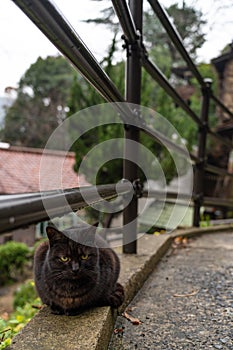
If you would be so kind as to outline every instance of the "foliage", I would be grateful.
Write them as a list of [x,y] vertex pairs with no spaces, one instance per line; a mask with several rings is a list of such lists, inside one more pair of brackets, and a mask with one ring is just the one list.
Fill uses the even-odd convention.
[[[170,6],[167,10],[168,14],[173,18],[174,24],[176,28],[182,39],[184,45],[190,56],[194,59],[196,58],[196,52],[198,48],[202,47],[205,41],[204,35],[202,29],[206,22],[203,18],[202,12],[190,6],[190,8],[184,1],[182,7],[183,8],[179,8],[177,3]],[[171,54],[173,60],[178,61],[177,53],[174,52],[174,48],[172,51],[172,44],[167,41]],[[166,34],[166,38],[168,37]]]
[[33,316],[37,313],[41,306],[41,301],[37,296],[34,287],[34,282],[31,280],[26,282],[20,288],[18,292],[16,292],[14,302],[14,311],[10,316],[6,313],[0,317],[0,350],[2,350],[9,346],[13,337],[28,323]]
[[[195,142],[197,130],[196,126],[185,113],[184,111],[177,107],[169,96],[151,79],[143,69],[142,74],[142,87],[141,104],[154,109],[168,120],[178,131],[186,141],[187,148],[191,149]],[[174,48],[161,24],[152,11],[148,10],[144,15],[144,28],[145,42],[150,55],[168,78],[168,80],[171,76],[171,66],[180,63],[181,59]],[[202,27],[205,22],[202,17],[202,13],[190,6],[188,6],[184,3],[182,8],[179,8],[178,4],[171,5],[167,10],[178,29],[190,54],[195,58],[196,50],[204,43],[204,36],[202,33]],[[114,38],[107,57],[104,62],[106,63],[105,70],[118,88],[123,92],[124,80],[124,66],[122,63],[112,64],[114,54],[117,50],[117,45],[116,34],[119,29],[119,24],[115,17],[113,8],[107,8],[102,11],[102,15],[95,19],[91,19],[87,21],[105,25],[111,27],[114,34]],[[123,136],[123,129],[112,125],[108,127],[103,126],[91,131],[82,136],[74,147],[76,154],[76,171],[87,151],[97,144],[109,139]],[[72,95],[69,106],[72,113],[85,107],[93,105],[99,102],[91,91],[92,88],[80,82],[78,76],[72,88]],[[142,144],[151,150],[157,156],[166,175],[168,182],[177,174],[172,159],[167,150],[146,135],[141,132],[141,140]],[[122,159],[117,159],[102,166],[97,175],[96,183],[105,183],[116,182],[122,178]],[[92,164],[86,161],[86,166],[85,173],[89,182],[88,175],[92,176]],[[200,106],[200,99],[198,95],[199,106],[195,97],[191,103],[192,107]]]
[[21,274],[24,266],[27,261],[30,251],[26,244],[12,241],[10,241],[2,245],[0,245],[0,284],[5,284],[17,278],[17,275]]
[[14,297],[13,306],[16,311],[17,307],[23,307],[28,303],[32,304],[37,298],[37,294],[35,290],[34,282],[31,279],[23,284],[21,284],[19,288],[16,291],[14,295]]
[[[81,136],[75,144],[73,145],[72,150],[76,152],[76,161],[75,170],[78,171],[80,165],[88,150],[89,150],[95,145],[110,139],[117,137],[123,137],[123,133],[122,126],[117,124],[111,125],[103,125],[90,130]],[[105,102],[105,101],[87,81],[78,74],[77,73],[74,77],[68,104],[69,110],[68,116],[72,115],[76,112],[89,107]],[[124,62],[113,65],[112,59],[116,48],[116,37],[115,34],[106,57],[102,60],[102,64],[107,74],[113,79],[115,84],[124,96]],[[101,168],[97,176],[96,183],[101,184],[115,182],[117,177],[119,181],[122,177],[122,167],[121,162],[123,161],[119,159],[111,162],[111,166],[110,167],[106,164]],[[90,182],[93,174],[92,169],[92,164],[87,161],[85,164],[85,175]]]
[[[205,43],[205,36],[202,30],[206,22],[201,11],[183,2],[182,6],[181,8],[177,2],[166,8],[166,10],[171,20],[174,24],[183,41],[185,47],[194,60],[196,57],[196,51]],[[176,65],[182,61],[178,52],[175,48],[162,25],[152,9],[148,9],[147,11],[144,11],[143,27],[143,31],[147,48],[150,50],[155,47],[166,56],[167,53],[170,56],[172,63]],[[101,16],[97,18],[86,20],[89,22],[108,26],[115,34],[121,31],[119,22],[116,17],[113,7],[107,7],[101,11]],[[101,1],[103,0],[96,0]]]
[[13,104],[8,110],[5,119],[5,125],[2,134],[2,139],[7,142],[19,145],[33,147],[43,147],[46,143],[49,137],[53,131],[64,118],[65,110],[73,75],[73,69],[63,57],[59,56],[55,57],[49,55],[46,59],[38,58],[36,62],[31,65],[20,80],[19,85],[17,98]]
[[[73,82],[70,91],[68,102],[69,112],[67,115],[70,116],[77,112],[83,109],[102,103],[106,102],[104,98],[98,93],[90,83],[85,80],[79,73],[73,75]],[[124,62],[113,65],[113,57],[116,50],[116,37],[114,33],[114,35],[106,57],[104,57],[101,63],[105,71],[110,77],[114,78],[113,80],[123,97],[124,93],[124,72],[125,66]]]

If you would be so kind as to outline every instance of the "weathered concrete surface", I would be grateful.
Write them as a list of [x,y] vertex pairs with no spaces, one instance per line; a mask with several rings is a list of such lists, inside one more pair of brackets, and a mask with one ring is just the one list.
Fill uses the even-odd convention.
[[173,246],[161,260],[140,291],[128,307],[128,313],[139,319],[142,323],[138,325],[134,325],[123,317],[119,315],[115,326],[116,330],[108,350],[132,350],[137,349],[144,350],[148,349],[169,350],[205,350],[210,349],[233,350],[233,228],[231,232],[224,232],[194,237],[184,244],[179,246]]
[[94,311],[90,310],[77,316],[60,316],[51,314],[49,308],[45,306],[31,321],[24,329],[22,333],[14,338],[10,348],[19,350],[21,349],[30,350],[28,349],[41,350],[70,349],[74,350],[83,349],[104,349],[104,347],[109,338],[109,334],[107,333],[114,318],[109,307],[97,308]]
[[[108,307],[97,308],[89,310],[78,316],[60,316],[51,314],[50,309],[45,306],[13,340],[9,350],[51,350],[55,349],[70,350],[104,350],[108,348],[108,343],[110,339],[115,321],[117,316],[117,312]],[[125,288],[126,295],[124,304],[118,311],[122,312],[142,286],[150,274],[154,269],[157,263],[170,246],[174,237],[180,234],[189,236],[198,235],[202,232],[206,233],[220,230],[232,229],[232,225],[227,227],[209,228],[201,230],[196,229],[192,230],[176,232],[171,235],[166,234],[161,236],[145,235],[138,240],[138,255],[129,255],[119,254],[121,261],[121,268],[120,281]]]

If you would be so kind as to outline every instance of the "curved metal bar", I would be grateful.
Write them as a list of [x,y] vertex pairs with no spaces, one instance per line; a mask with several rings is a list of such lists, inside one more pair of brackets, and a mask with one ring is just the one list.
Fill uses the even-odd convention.
[[[206,128],[207,127],[201,120],[185,102],[171,85],[168,80],[155,64],[150,61],[146,55],[145,55],[143,59],[143,65],[146,70],[158,83],[172,98],[194,121],[198,126],[202,128]],[[217,139],[227,146],[232,148],[233,145],[232,142],[223,137],[212,130],[208,128],[207,130],[209,134],[213,137]]]
[[222,207],[224,207],[233,208],[233,200],[229,199],[227,199],[216,197],[204,197],[203,200],[203,204],[207,206]]
[[233,119],[233,112],[230,111],[217,97],[212,94],[210,96],[215,103],[226,113]]
[[164,27],[166,30],[171,40],[174,44],[192,72],[200,84],[201,86],[205,86],[204,80],[197,68],[190,57],[183,44],[180,36],[176,29],[169,19],[169,18],[166,12],[157,0],[148,0],[148,1],[161,22]]
[[[115,198],[116,197],[133,191],[133,185],[129,182],[121,182],[123,183],[114,184],[84,187],[64,190],[51,191],[27,195],[13,195],[14,198],[10,198],[0,201],[0,216],[1,218],[0,233],[8,231],[45,220],[71,212],[71,210],[76,211],[91,204],[96,203]],[[84,200],[82,194],[86,196]],[[88,203],[86,203],[86,198],[88,198]],[[50,208],[46,210],[45,207]]]
[[233,177],[233,173],[229,173],[226,169],[217,167],[209,164],[207,163],[205,166],[205,170],[211,173],[223,176],[226,176]]
[[197,125],[201,126],[203,125],[201,120],[200,119],[191,109],[180,96],[176,91],[170,84],[168,80],[155,64],[151,62],[147,56],[145,54],[143,61],[143,65],[146,70],[159,84],[172,98],[182,109],[186,111],[189,116],[194,120]]
[[126,0],[112,0],[113,5],[116,13],[119,19],[122,29],[127,40],[132,43],[136,41],[138,38],[137,30],[130,11],[128,4],[127,4]]

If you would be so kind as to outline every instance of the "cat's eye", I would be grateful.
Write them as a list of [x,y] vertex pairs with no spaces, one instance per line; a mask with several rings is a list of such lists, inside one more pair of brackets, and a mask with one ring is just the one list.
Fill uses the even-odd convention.
[[61,256],[63,257],[60,257],[60,261],[65,262],[71,261],[70,260],[70,258],[65,256]]
[[86,260],[90,257],[86,254],[83,254],[81,257],[82,260]]

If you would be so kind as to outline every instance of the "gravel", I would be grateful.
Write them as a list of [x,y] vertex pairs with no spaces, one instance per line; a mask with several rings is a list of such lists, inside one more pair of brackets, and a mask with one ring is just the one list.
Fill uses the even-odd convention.
[[123,316],[118,316],[109,350],[130,349],[186,350],[193,349],[197,350],[220,349],[233,350],[233,233],[218,233],[205,235],[188,241],[183,244],[173,247],[157,266],[155,270],[129,306],[126,312],[142,322],[138,325],[134,325]]

